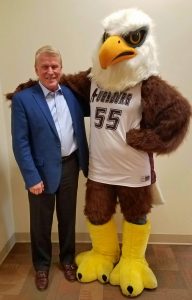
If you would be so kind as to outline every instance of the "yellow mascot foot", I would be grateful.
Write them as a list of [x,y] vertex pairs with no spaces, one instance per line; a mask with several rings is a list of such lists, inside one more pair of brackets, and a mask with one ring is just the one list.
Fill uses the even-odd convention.
[[152,271],[148,266],[147,262],[143,259],[144,260],[130,259],[126,259],[122,257],[121,257],[120,261],[113,270],[110,275],[110,283],[113,285],[120,285],[122,292],[124,295],[133,297],[138,295],[141,294],[144,288],[151,289],[153,289],[157,287],[157,281],[155,276]]
[[144,288],[153,289],[157,287],[157,282],[156,278],[145,259],[145,253],[148,241],[150,229],[150,225],[149,220],[145,225],[140,225],[134,224],[124,221],[123,230],[122,253],[121,258],[119,262],[113,270],[110,275],[110,283],[113,285],[120,285],[123,294],[127,296],[135,297],[142,293]]
[[77,277],[80,282],[90,282],[95,280],[99,280],[101,283],[105,283],[109,281],[109,275],[113,268],[113,264],[112,260],[108,257],[104,255],[96,253],[93,249],[92,250],[85,252],[79,254],[76,258],[76,262],[78,266],[77,273]]
[[80,253],[76,258],[76,262],[78,267],[77,272],[77,279],[81,282],[90,282],[98,279],[101,283],[105,283],[109,281],[109,276],[113,268],[115,263],[119,260],[119,246],[117,236],[115,223],[114,223],[113,219],[108,222],[102,225],[94,225],[88,222],[88,227],[90,234],[92,242],[92,250]]

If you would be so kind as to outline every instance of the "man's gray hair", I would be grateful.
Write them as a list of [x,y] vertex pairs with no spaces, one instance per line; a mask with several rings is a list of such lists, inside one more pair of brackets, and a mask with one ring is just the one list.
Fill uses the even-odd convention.
[[50,45],[46,45],[44,46],[43,46],[36,51],[35,56],[35,66],[36,66],[39,55],[43,53],[46,53],[50,55],[59,57],[61,65],[62,68],[62,58],[59,50],[54,47],[53,47]]

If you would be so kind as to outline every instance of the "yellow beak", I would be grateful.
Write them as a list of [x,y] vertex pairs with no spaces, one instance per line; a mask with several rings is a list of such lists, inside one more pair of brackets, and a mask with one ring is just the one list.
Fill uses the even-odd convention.
[[103,43],[99,51],[99,56],[100,64],[103,69],[105,69],[109,66],[115,64],[124,60],[127,60],[132,58],[136,56],[136,52],[135,48],[129,47],[125,41],[119,36],[111,36]]

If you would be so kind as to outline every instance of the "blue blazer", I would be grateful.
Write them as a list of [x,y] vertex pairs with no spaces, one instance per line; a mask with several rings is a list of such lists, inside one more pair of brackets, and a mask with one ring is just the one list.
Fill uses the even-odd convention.
[[[61,157],[61,144],[53,119],[41,88],[39,84],[38,84],[14,94],[12,105],[11,124],[13,151],[17,162],[25,182],[26,188],[33,186],[42,180],[44,183],[46,193],[52,193],[56,192],[60,182],[62,166]],[[84,116],[89,116],[89,108],[82,105],[69,88],[65,86],[61,86],[62,92],[65,98],[71,114],[75,136],[77,140],[79,165],[86,177],[88,173],[88,149],[84,121]]]

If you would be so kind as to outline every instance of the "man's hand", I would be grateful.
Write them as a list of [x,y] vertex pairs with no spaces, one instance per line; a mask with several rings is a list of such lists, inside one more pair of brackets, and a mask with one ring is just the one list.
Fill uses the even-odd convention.
[[33,194],[37,195],[42,193],[44,190],[44,185],[42,181],[41,182],[29,188],[29,191]]

